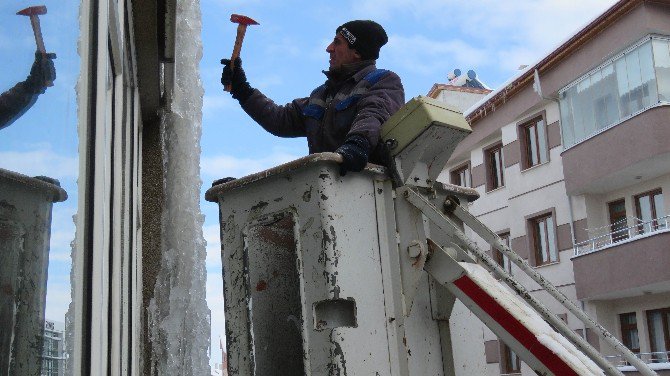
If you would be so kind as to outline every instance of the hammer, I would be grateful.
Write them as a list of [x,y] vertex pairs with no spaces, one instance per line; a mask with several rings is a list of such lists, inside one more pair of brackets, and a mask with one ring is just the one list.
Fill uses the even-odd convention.
[[[35,6],[29,7],[17,12],[17,15],[29,16],[34,33],[38,51],[45,55],[47,55],[43,41],[39,19],[38,15],[43,15],[47,13],[47,8],[43,5],[39,6]],[[47,82],[45,86],[53,86],[53,82]]]
[[[246,16],[236,14],[232,14],[230,20],[234,23],[238,24],[237,30],[237,34],[232,55],[230,64],[231,72],[234,70],[234,66],[236,58],[239,57],[241,49],[247,26],[250,25],[258,25],[259,23],[252,19]],[[225,90],[226,91],[230,92],[231,88],[231,85],[226,85]]]

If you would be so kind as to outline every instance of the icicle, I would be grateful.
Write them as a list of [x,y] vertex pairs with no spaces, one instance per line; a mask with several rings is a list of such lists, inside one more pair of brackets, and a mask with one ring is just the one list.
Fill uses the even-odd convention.
[[161,115],[161,134],[163,146],[165,203],[162,221],[162,260],[149,310],[149,326],[152,351],[152,374],[165,375],[209,375],[210,313],[206,303],[206,248],[202,229],[204,218],[200,210],[200,192],[201,184],[199,168],[203,89],[199,76],[199,62],[202,56],[201,31],[201,18],[199,0],[178,0],[176,12],[176,34],[175,58],[176,70],[173,99]]

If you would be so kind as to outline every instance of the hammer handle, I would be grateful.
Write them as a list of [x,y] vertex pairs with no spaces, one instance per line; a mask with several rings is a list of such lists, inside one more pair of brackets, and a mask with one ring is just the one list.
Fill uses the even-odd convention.
[[38,16],[32,15],[30,17],[31,24],[33,29],[36,42],[38,51],[44,54],[46,53],[46,52],[42,36],[40,24]]
[[[239,57],[241,50],[243,41],[247,27],[247,24],[238,24],[236,38],[230,64],[231,72],[235,69],[235,61],[237,57]],[[231,85],[226,85],[225,91],[230,92],[231,90]]]
[[[41,53],[46,56],[46,52],[41,31],[41,28],[38,16],[32,14],[30,17],[31,24],[33,29],[37,47],[37,50]],[[48,87],[52,87],[54,82],[48,81],[44,83]]]

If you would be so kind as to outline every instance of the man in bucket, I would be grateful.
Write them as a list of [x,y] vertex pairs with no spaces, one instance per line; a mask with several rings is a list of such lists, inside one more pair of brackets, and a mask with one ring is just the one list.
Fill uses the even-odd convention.
[[241,61],[238,57],[231,71],[229,59],[220,60],[224,66],[221,81],[223,85],[231,85],[231,94],[248,114],[268,132],[281,137],[307,137],[309,153],[334,152],[341,154],[343,158],[340,168],[342,176],[349,171],[361,171],[368,162],[385,165],[385,159],[380,134],[381,125],[405,103],[404,90],[399,76],[391,71],[377,68],[375,64],[381,48],[389,39],[381,25],[369,20],[354,20],[337,27],[333,40],[326,49],[330,56],[329,70],[323,72],[327,78],[326,82],[312,91],[309,97],[299,98],[283,106],[277,105],[258,90],[251,87],[241,66]]

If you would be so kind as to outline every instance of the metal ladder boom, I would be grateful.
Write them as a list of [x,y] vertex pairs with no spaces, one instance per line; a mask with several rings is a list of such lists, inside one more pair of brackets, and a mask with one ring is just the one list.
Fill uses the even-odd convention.
[[[429,200],[419,193],[417,189],[412,187],[407,187],[404,193],[406,199],[442,230],[454,236],[461,245],[483,262],[489,269],[506,283],[560,333],[564,336],[593,361],[610,375],[623,375],[623,373],[607,360],[583,338],[571,330],[566,324],[532,296],[525,287],[499,266],[497,262],[484,251],[479,248],[474,241],[468,238],[456,223],[439,211]],[[638,358],[609,332],[584,312],[525,261],[502,242],[499,237],[463,208],[454,200],[448,199],[445,206],[451,213],[490,244],[501,251],[567,309],[587,325],[596,330],[607,343],[622,353],[626,360],[638,370],[643,376],[653,376],[658,375]]]

